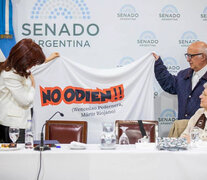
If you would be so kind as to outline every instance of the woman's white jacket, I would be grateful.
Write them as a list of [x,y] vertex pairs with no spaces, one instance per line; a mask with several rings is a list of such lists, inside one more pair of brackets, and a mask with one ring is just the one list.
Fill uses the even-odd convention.
[[32,118],[31,117],[30,108],[33,102],[34,98],[35,90],[33,86],[32,85],[30,77],[26,78],[21,76],[15,73],[12,70],[7,72],[6,71],[2,71],[0,75],[0,124],[6,126],[12,126],[21,128],[25,129],[26,128],[27,120]]

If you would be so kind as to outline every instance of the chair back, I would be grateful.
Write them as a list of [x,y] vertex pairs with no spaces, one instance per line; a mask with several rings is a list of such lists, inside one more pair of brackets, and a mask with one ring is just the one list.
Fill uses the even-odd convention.
[[[126,131],[126,135],[128,136],[130,144],[134,144],[138,142],[139,141],[137,140],[142,138],[142,136],[138,121],[134,120],[117,120],[115,123],[116,130],[116,134],[117,142],[118,144],[118,141],[122,133],[122,130],[119,128],[123,126],[125,127],[129,127],[128,128]],[[144,129],[145,129],[146,133],[150,138],[150,142],[155,142],[156,138],[158,135],[158,121],[156,121],[142,120]]]
[[174,138],[180,137],[180,136],[187,126],[189,119],[183,119],[181,120],[175,120],[172,125],[169,132],[168,137],[176,137]]
[[46,122],[45,139],[48,140],[57,140],[61,143],[69,143],[73,141],[81,142],[83,143],[87,143],[87,122],[85,121],[65,121],[55,120],[51,120]]

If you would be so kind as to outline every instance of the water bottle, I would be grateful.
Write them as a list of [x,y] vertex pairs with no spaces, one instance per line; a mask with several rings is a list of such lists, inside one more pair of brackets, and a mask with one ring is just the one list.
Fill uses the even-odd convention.
[[102,124],[103,126],[103,131],[101,137],[101,149],[115,149],[116,141],[116,139],[114,131],[113,123],[109,122],[104,123]]
[[32,149],[33,147],[33,133],[32,124],[32,120],[28,120],[27,123],[27,128],[25,130],[25,148],[28,149]]

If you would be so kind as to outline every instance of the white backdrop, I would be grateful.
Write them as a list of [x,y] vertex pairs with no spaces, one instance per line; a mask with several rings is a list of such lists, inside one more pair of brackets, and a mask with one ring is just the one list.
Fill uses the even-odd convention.
[[[181,69],[188,67],[188,64],[184,57],[188,45],[194,41],[198,40],[207,41],[206,31],[207,27],[207,5],[206,1],[202,0],[191,1],[187,0],[102,0],[95,1],[91,0],[13,0],[14,22],[14,28],[16,39],[19,40],[23,38],[32,38],[43,47],[44,51],[47,55],[53,51],[57,51],[74,61],[91,67],[100,68],[111,68],[123,66],[141,57],[151,51],[155,51],[160,54],[171,73],[176,74]],[[170,126],[177,117],[177,97],[163,92],[155,79],[154,86],[155,110],[155,117],[159,122],[159,132],[161,136],[166,136]]]

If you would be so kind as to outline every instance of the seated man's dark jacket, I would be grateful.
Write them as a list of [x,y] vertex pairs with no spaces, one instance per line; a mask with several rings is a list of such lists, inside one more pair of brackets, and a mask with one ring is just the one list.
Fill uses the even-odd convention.
[[154,69],[156,78],[163,90],[171,94],[177,94],[178,98],[178,119],[190,119],[194,114],[200,107],[200,99],[199,97],[204,89],[203,84],[207,82],[207,71],[204,75],[199,81],[193,90],[192,89],[192,80],[193,70],[190,68],[184,69],[186,70],[181,70],[177,75],[177,76],[170,74],[166,67],[163,63],[163,62],[160,57],[155,63],[155,67]]

